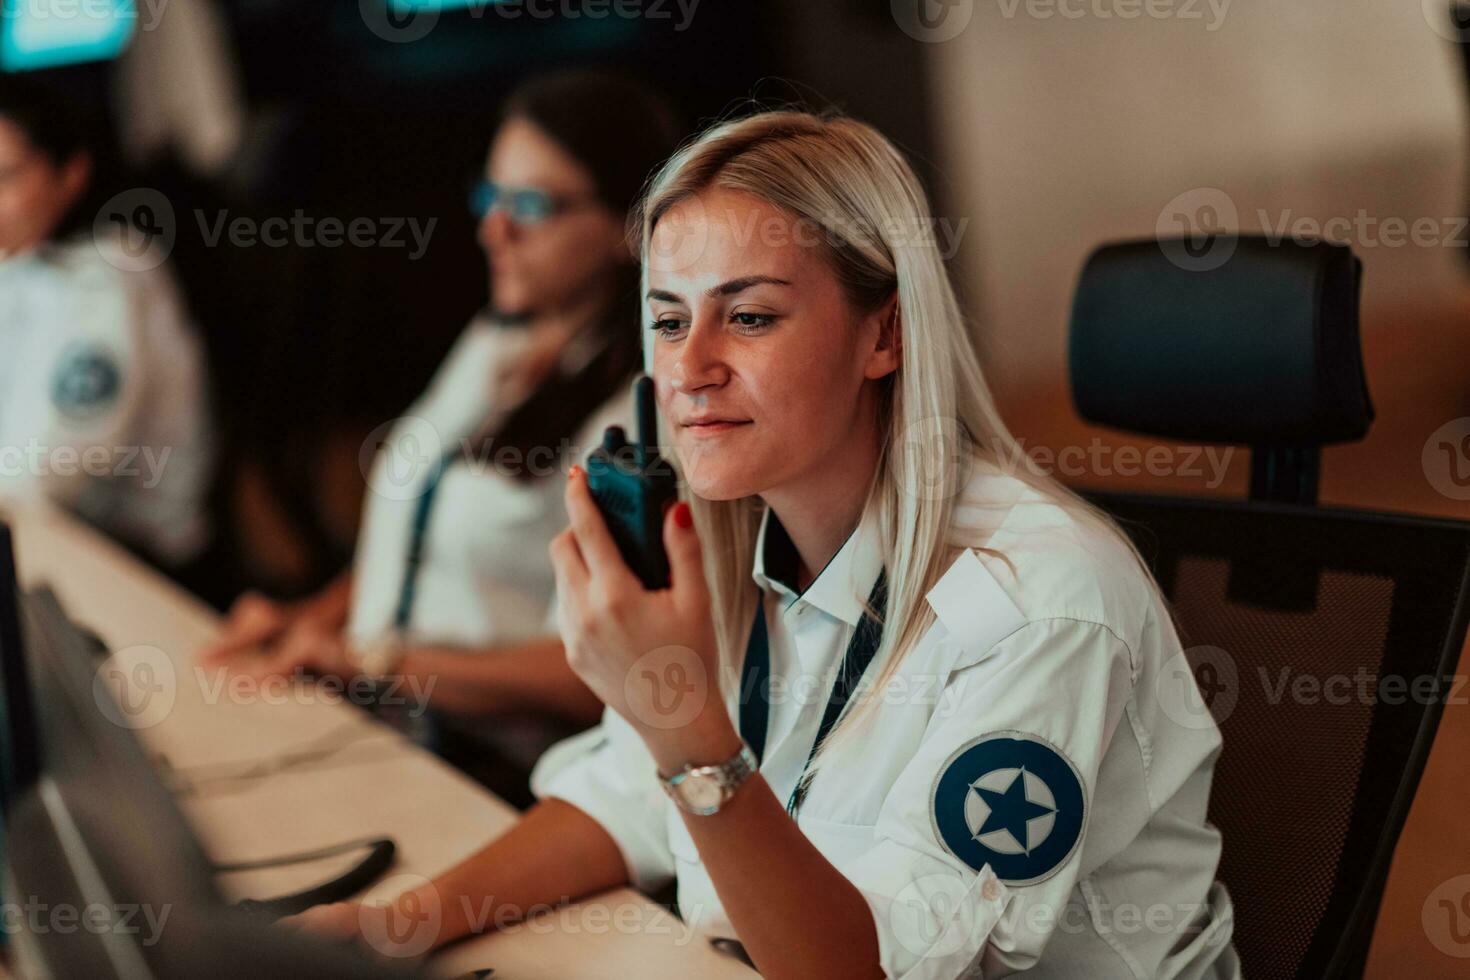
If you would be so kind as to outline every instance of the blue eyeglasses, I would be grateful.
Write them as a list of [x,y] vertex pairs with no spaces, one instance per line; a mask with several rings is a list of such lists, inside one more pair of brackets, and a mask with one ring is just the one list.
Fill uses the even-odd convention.
[[535,224],[546,220],[591,200],[593,195],[562,196],[537,188],[510,188],[488,180],[481,180],[473,185],[469,195],[469,204],[472,214],[481,220],[494,210],[501,209],[515,224]]

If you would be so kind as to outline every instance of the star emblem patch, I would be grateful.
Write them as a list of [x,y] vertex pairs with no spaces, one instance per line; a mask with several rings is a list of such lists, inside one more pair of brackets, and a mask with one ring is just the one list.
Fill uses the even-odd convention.
[[984,735],[964,745],[949,758],[935,782],[931,802],[931,813],[937,837],[944,847],[977,872],[989,864],[998,879],[1017,887],[1043,881],[1062,867],[1080,842],[1086,815],[1086,797],[1078,770],[1060,751],[1039,737],[1019,732],[1001,732]]
[[110,351],[99,345],[80,344],[69,348],[62,357],[52,377],[51,393],[54,405],[65,414],[74,418],[83,419],[96,415],[109,407],[119,396],[121,389],[121,373],[116,359]]

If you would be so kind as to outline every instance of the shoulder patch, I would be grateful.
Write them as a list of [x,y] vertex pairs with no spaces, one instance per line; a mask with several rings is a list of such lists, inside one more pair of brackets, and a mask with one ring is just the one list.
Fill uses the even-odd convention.
[[1006,731],[987,734],[968,742],[949,757],[933,785],[931,815],[936,837],[946,849],[976,872],[989,865],[998,878],[1008,885],[1031,885],[1048,879],[1062,867],[1077,848],[1085,825],[1086,797],[1078,769],[1061,751],[1040,737],[1021,732]]
[[73,418],[88,418],[103,412],[118,399],[121,389],[121,372],[115,355],[103,345],[92,343],[82,343],[67,348],[61,355],[52,378],[51,393],[53,403],[61,412]]

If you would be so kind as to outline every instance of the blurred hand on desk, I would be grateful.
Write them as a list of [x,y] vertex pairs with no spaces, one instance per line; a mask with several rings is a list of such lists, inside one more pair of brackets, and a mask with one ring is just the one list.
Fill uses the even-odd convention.
[[226,662],[243,653],[257,650],[279,638],[289,626],[291,619],[287,606],[252,590],[243,594],[235,601],[222,625],[220,634],[216,640],[201,651],[201,659],[208,663],[215,664]]
[[300,671],[323,676],[355,677],[358,672],[345,655],[344,627],[351,595],[351,575],[345,573],[315,596],[293,603],[277,602],[257,592],[245,592],[233,605],[216,640],[200,652],[200,660],[211,666],[226,665],[242,673],[257,677],[294,674]]

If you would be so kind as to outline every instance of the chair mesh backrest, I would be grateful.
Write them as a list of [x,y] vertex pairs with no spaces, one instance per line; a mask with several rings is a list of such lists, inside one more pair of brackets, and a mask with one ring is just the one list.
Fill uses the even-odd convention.
[[1122,521],[1151,565],[1172,605],[1182,643],[1225,741],[1214,777],[1209,815],[1225,838],[1219,877],[1229,888],[1236,911],[1235,945],[1249,980],[1325,977],[1352,932],[1372,930],[1381,882],[1439,715],[1436,705],[1464,638],[1464,582],[1470,559],[1470,525],[1306,508],[1108,495],[1094,498]]

